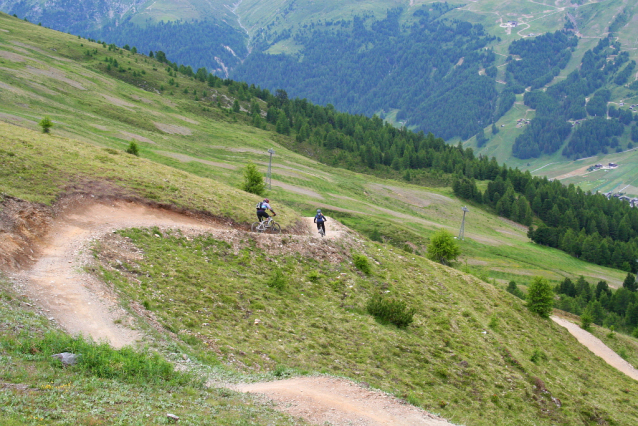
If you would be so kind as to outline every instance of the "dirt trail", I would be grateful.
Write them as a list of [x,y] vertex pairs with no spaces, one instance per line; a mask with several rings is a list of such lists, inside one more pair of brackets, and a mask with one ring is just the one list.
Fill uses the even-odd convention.
[[403,403],[397,399],[384,393],[368,389],[346,380],[328,377],[302,377],[271,382],[237,385],[235,389],[245,392],[263,394],[278,404],[277,409],[295,416],[300,416],[314,424],[347,425],[360,425],[373,426],[382,425],[405,426],[443,426],[452,424],[445,420],[410,405]]
[[130,227],[177,226],[181,228],[212,229],[210,225],[177,213],[126,202],[118,202],[107,204],[91,204],[62,215],[51,224],[51,230],[39,247],[40,256],[31,268],[13,275],[13,280],[21,293],[26,295],[43,309],[47,317],[56,321],[71,334],[82,334],[90,336],[97,340],[105,340],[117,348],[133,343],[143,337],[140,333],[125,326],[133,321],[119,305],[116,296],[102,283],[81,269],[90,262],[89,244],[95,238],[113,230]]
[[[326,234],[324,238],[329,239],[340,239],[344,237],[347,233],[347,228],[337,221],[327,216],[325,226],[326,230]],[[316,224],[314,222],[314,217],[305,217],[301,219],[307,226],[308,232],[315,238],[322,238],[318,232]]]
[[[71,334],[83,333],[97,340],[103,340],[118,348],[143,340],[145,336],[134,328],[136,322],[119,304],[118,297],[104,284],[90,274],[83,271],[84,266],[92,264],[90,246],[92,242],[117,229],[136,227],[169,227],[194,232],[228,230],[224,226],[205,222],[182,214],[125,201],[111,202],[95,202],[71,209],[57,217],[50,225],[49,232],[36,247],[37,259],[30,268],[10,275],[20,293],[27,296],[52,320],[56,321]],[[444,420],[381,392],[369,390],[347,380],[324,377],[305,377],[273,382],[248,384],[233,386],[238,391],[262,394],[280,404],[277,408],[315,424],[352,425],[415,425],[434,426],[451,425]],[[326,240],[345,237],[349,232],[347,228],[329,218]],[[310,243],[319,238],[312,218],[304,218]]]
[[638,380],[638,370],[607,346],[599,339],[570,321],[553,315],[551,319],[568,330],[579,342],[610,365],[633,379]]

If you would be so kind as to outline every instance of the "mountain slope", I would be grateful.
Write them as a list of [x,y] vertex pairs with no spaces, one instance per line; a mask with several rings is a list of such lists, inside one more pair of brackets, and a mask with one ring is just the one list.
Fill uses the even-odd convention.
[[[134,323],[158,340],[157,345],[174,360],[187,352],[203,364],[227,364],[225,380],[254,380],[248,375],[270,370],[276,377],[316,371],[356,378],[458,422],[470,424],[633,424],[638,414],[630,399],[638,385],[591,355],[560,327],[529,313],[520,300],[501,289],[510,278],[524,284],[530,275],[542,274],[554,281],[583,274],[591,280],[603,278],[618,286],[626,274],[583,262],[558,251],[531,244],[523,227],[471,206],[466,223],[466,240],[460,242],[464,255],[460,267],[485,279],[433,263],[420,256],[431,234],[441,228],[458,229],[462,204],[449,187],[428,188],[330,167],[287,149],[298,142],[275,132],[271,123],[265,129],[252,126],[249,101],[241,100],[237,86],[211,86],[185,74],[169,72],[165,63],[121,49],[116,49],[0,15],[1,101],[0,150],[3,167],[0,183],[4,194],[48,205],[24,204],[44,211],[65,195],[94,189],[86,181],[118,188],[127,196],[201,211],[243,224],[251,221],[256,198],[233,188],[242,181],[242,167],[250,160],[266,170],[268,148],[275,148],[272,189],[268,194],[283,223],[292,225],[298,217],[310,215],[318,207],[328,210],[345,223],[392,244],[376,243],[354,233],[341,240],[321,240],[293,234],[263,238],[240,230],[213,236],[187,235],[165,229],[131,229],[105,235],[93,248],[92,274],[117,289],[125,305],[141,304]],[[413,324],[404,329],[379,322],[367,313],[366,304],[374,294],[394,296],[416,310]],[[18,343],[1,355],[16,358],[25,369],[46,359],[35,328],[30,336],[11,335]],[[14,422],[45,411],[49,403],[20,397],[14,412],[1,412]],[[52,370],[37,375],[5,373],[3,379],[16,386],[26,376],[33,387],[50,385]],[[122,401],[143,425],[157,421],[131,402],[134,396]],[[51,135],[42,134],[37,123],[47,113],[54,122]],[[123,152],[132,140],[139,144],[141,159]],[[113,421],[107,413],[96,413],[99,421]],[[235,415],[233,403],[217,403]],[[79,390],[96,391],[95,381]],[[200,394],[184,387],[184,394]]]

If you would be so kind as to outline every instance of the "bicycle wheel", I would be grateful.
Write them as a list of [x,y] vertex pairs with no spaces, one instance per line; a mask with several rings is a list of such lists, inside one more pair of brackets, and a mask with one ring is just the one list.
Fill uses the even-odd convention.
[[280,234],[281,232],[281,228],[279,224],[274,222],[273,221],[268,229],[268,232],[274,234]]
[[325,231],[322,229],[321,228],[319,232],[322,237],[325,237]]
[[260,227],[260,222],[253,222],[251,226],[251,231],[254,232],[263,232],[263,228]]

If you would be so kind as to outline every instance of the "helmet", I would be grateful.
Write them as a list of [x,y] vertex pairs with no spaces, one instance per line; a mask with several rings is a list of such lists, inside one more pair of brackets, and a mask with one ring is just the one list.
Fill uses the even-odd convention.
[[267,203],[269,203],[269,199],[267,198],[266,197],[263,201]]
[[321,213],[321,210],[319,209],[317,209],[317,213]]

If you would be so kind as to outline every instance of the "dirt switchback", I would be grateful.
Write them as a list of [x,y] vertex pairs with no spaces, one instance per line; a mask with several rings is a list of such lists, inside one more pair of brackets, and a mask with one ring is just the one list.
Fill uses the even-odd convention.
[[118,348],[131,344],[143,337],[139,333],[125,325],[132,325],[132,318],[120,307],[116,296],[103,284],[81,269],[89,262],[88,243],[101,235],[121,228],[163,226],[177,226],[181,228],[212,229],[213,226],[181,214],[127,202],[116,202],[105,204],[97,203],[81,206],[64,213],[50,224],[50,231],[36,247],[39,255],[35,263],[30,268],[10,275],[21,293],[26,295],[40,307],[47,317],[58,322],[69,333],[87,335],[98,341],[103,340]]

